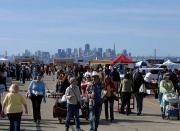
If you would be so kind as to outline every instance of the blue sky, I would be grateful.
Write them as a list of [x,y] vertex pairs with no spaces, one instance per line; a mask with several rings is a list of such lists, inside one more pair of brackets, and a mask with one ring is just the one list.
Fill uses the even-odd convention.
[[27,49],[34,51],[39,49],[44,51],[48,51],[52,53],[57,52],[57,48],[65,48],[69,47],[73,48],[80,47],[84,48],[84,43],[90,43],[92,48],[96,47],[113,48],[113,44],[116,43],[116,50],[120,51],[125,48],[134,55],[153,55],[154,49],[157,48],[157,55],[166,56],[180,56],[180,0],[0,0],[0,54],[7,50],[9,54],[16,54]]

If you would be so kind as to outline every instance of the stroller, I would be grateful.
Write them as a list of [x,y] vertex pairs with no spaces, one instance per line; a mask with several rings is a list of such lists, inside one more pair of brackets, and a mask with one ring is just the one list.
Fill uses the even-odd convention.
[[58,118],[60,125],[62,123],[63,119],[65,119],[67,113],[66,100],[64,95],[61,99],[61,96],[58,100],[57,98],[56,101],[53,107],[53,116],[54,118]]
[[177,117],[178,121],[179,119],[179,117],[180,113],[179,115],[180,107],[180,99],[177,94],[173,93],[164,93],[162,98],[163,108],[163,119],[168,118],[166,119],[170,119],[172,117]]
[[[66,104],[67,105],[65,100],[65,96],[64,95],[61,99],[60,97],[60,101],[59,103],[58,98],[56,101],[53,107],[53,116],[54,118],[58,118],[60,124],[62,124],[64,119],[66,118],[67,110]],[[83,105],[81,109],[82,113],[83,114],[79,117],[83,118],[86,118],[87,120],[87,109],[86,105]],[[73,114],[72,113],[71,119],[74,120]]]

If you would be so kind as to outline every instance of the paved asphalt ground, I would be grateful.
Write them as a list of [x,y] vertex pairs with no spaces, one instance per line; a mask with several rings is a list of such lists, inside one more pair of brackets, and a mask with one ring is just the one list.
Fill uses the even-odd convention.
[[[180,121],[176,120],[162,120],[160,113],[159,102],[152,97],[146,97],[144,101],[144,108],[142,116],[138,116],[135,114],[136,110],[132,110],[132,114],[128,116],[120,114],[119,113],[115,111],[115,121],[111,123],[110,121],[106,121],[104,115],[104,110],[102,112],[101,117],[100,124],[98,130],[99,131],[180,131]],[[59,122],[57,118],[53,118],[52,112],[53,108],[53,104],[55,103],[55,99],[51,98],[47,98],[47,102],[46,103],[42,103],[41,107],[43,108],[41,109],[42,115],[42,119],[41,124],[38,125],[33,122],[32,115],[32,111],[31,102],[28,98],[27,100],[29,112],[28,116],[23,114],[21,127],[21,131],[64,131],[65,129],[64,122],[63,124],[59,124]],[[9,125],[9,120],[8,122],[7,117],[5,118],[0,118],[0,131],[8,131]],[[47,88],[51,89],[55,89],[55,83],[57,82],[52,81],[50,77],[46,76],[44,79],[45,83],[46,81]],[[88,122],[84,119],[81,119],[81,128],[85,131],[89,131],[89,126]],[[25,94],[25,89],[26,91],[29,83],[27,81],[25,85],[24,85],[19,82],[17,82],[20,86],[21,91],[24,96]],[[72,125],[70,131],[75,131],[74,125]]]

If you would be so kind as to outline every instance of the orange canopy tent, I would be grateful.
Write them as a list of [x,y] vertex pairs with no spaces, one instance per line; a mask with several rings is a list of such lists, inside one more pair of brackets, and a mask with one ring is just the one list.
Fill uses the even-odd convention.
[[133,63],[135,62],[124,55],[121,55],[111,61],[110,63],[112,64],[119,63]]

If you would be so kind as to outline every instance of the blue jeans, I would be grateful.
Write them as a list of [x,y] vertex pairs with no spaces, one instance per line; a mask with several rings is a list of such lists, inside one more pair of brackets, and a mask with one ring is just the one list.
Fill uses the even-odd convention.
[[7,115],[10,122],[10,131],[20,131],[21,118],[22,114],[23,113],[11,113],[7,114]]
[[71,117],[73,114],[75,118],[76,129],[80,129],[79,113],[79,107],[78,109],[77,105],[69,104],[67,104],[67,109],[66,124],[65,125],[68,130],[69,128]]
[[90,131],[97,131],[97,130],[99,123],[100,116],[102,107],[102,104],[100,103],[96,103],[93,108],[90,108],[89,111],[89,119],[90,127]]
[[142,113],[143,105],[143,94],[141,93],[136,93],[134,94],[136,98],[137,108],[137,113]]

